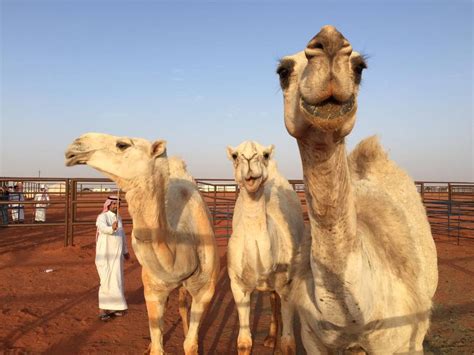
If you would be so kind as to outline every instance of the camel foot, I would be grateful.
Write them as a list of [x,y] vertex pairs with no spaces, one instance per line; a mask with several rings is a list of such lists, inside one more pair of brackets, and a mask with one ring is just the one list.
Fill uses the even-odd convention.
[[251,354],[252,344],[252,340],[250,339],[240,339],[239,337],[237,346],[238,348],[238,355],[249,355]]
[[281,339],[281,350],[283,355],[295,355],[296,353],[296,346],[295,339],[292,337],[287,337],[283,336]]
[[185,344],[184,345],[184,351],[185,355],[198,355],[198,343],[196,342],[189,345]]
[[276,343],[276,337],[268,335],[265,339],[263,343],[263,344],[265,347],[274,348]]

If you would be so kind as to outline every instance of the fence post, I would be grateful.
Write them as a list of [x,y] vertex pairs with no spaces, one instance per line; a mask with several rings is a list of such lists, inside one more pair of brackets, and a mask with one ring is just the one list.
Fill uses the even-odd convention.
[[77,211],[76,212],[77,206],[77,182],[74,178],[71,182],[72,184],[72,190],[71,197],[72,195],[71,206],[71,224],[70,228],[71,232],[70,237],[70,246],[74,245],[74,222],[76,221]]
[[452,194],[452,188],[451,183],[448,183],[448,192],[449,208],[449,214],[451,214],[451,210]]
[[217,208],[217,184],[212,184],[214,192],[213,194],[214,200],[213,217],[213,221],[214,225],[216,224]]
[[70,198],[69,193],[70,189],[69,188],[69,179],[66,179],[65,182],[65,233],[64,246],[68,246],[69,236],[69,216],[70,212],[69,210],[70,206],[69,202]]
[[73,183],[72,179],[68,179],[68,187],[69,191],[68,196],[68,211],[69,209],[68,218],[68,245],[72,246],[72,242],[73,236],[72,237],[73,231]]
[[451,237],[451,199],[451,185],[452,184],[448,183],[448,199],[447,203],[448,203],[447,207],[448,219],[448,237]]

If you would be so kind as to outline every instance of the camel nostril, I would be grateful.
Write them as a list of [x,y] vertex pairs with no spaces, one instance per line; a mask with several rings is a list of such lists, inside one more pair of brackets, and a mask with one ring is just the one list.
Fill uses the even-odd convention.
[[69,159],[76,157],[74,156],[76,155],[72,153],[68,153],[67,155],[66,153],[66,158]]
[[317,53],[322,53],[319,51],[323,51],[325,50],[325,46],[323,45],[322,41],[319,40],[319,38],[313,38],[315,39],[311,40],[304,52],[307,59],[309,60],[314,57]]
[[311,47],[314,49],[319,49],[324,50],[324,47],[322,43],[321,42],[317,42]]

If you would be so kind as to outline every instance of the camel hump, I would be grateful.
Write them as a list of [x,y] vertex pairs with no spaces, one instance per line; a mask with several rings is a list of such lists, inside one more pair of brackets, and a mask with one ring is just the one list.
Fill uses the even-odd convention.
[[349,157],[349,162],[352,173],[356,174],[360,178],[364,178],[372,167],[376,166],[379,163],[383,163],[387,161],[387,154],[384,150],[381,145],[378,137],[374,135],[362,140],[354,149],[351,153]]
[[181,158],[177,157],[171,157],[169,158],[168,158],[170,174],[171,179],[172,178],[178,178],[193,181],[193,180],[192,176],[188,173],[186,164]]

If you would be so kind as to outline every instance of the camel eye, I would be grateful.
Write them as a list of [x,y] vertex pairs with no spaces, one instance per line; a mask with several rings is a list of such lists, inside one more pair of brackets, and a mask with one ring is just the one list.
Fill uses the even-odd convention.
[[269,154],[268,152],[267,152],[263,154],[264,159],[267,160],[268,160],[270,155]]
[[367,64],[365,58],[366,57],[360,56],[362,57],[357,57],[352,60],[352,64],[354,73],[354,80],[356,84],[360,84],[362,77],[362,71],[367,68]]
[[277,70],[277,73],[280,77],[280,79],[284,79],[287,78],[290,72],[289,71],[287,68],[282,67]]
[[277,74],[279,75],[280,81],[280,85],[283,90],[287,88],[289,86],[290,78],[294,68],[295,62],[292,60],[286,59],[288,60],[282,60],[279,65],[277,69]]
[[362,63],[360,64],[354,68],[355,72],[360,75],[364,69],[368,68],[367,67],[365,63]]
[[232,155],[232,159],[235,161],[237,159],[238,155],[237,153],[233,153]]
[[118,142],[117,141],[116,146],[119,150],[123,151],[130,147],[131,145],[127,143],[123,142]]

